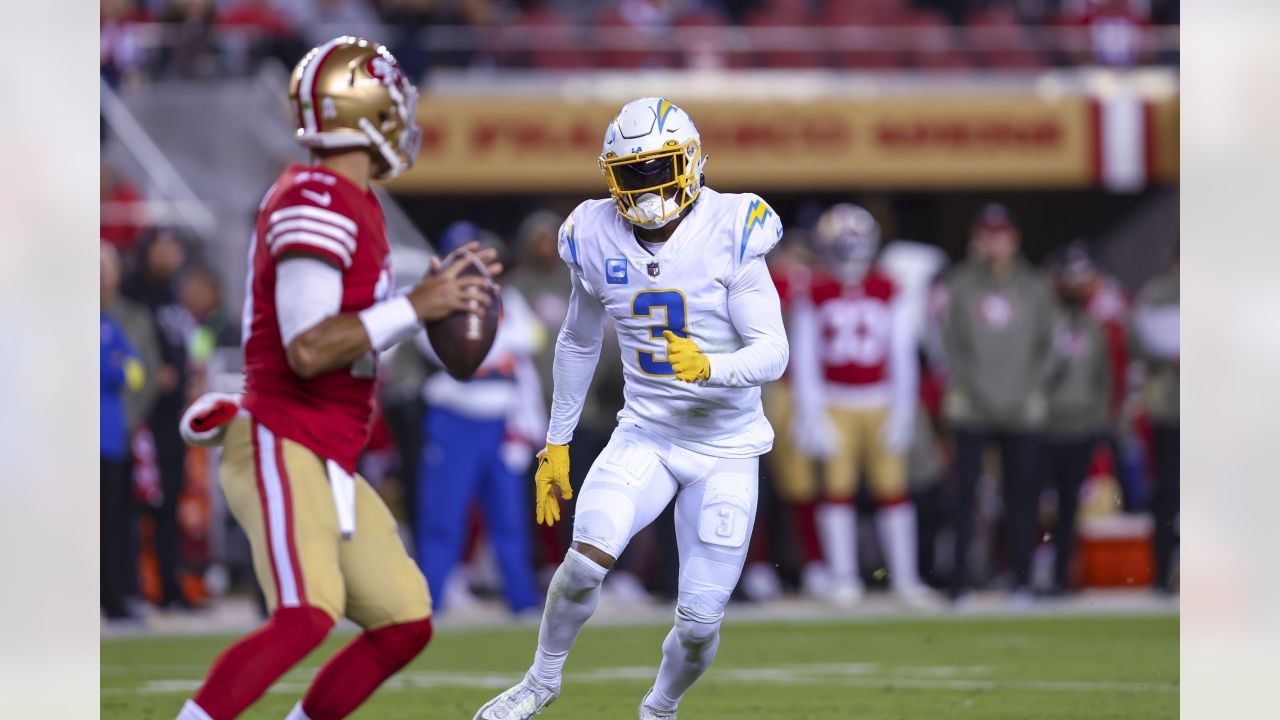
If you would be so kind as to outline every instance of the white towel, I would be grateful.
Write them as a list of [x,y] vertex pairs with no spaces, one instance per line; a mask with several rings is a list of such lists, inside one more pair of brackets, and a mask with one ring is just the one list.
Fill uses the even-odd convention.
[[356,489],[355,478],[333,460],[326,460],[326,467],[336,507],[339,529],[344,539],[349,539],[354,535],[356,519],[355,505],[356,499]]

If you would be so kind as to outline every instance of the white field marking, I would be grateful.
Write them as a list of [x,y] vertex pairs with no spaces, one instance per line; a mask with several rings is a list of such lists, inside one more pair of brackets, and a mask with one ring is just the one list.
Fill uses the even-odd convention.
[[[1006,680],[988,677],[993,668],[985,666],[907,666],[885,667],[875,663],[823,663],[780,667],[730,668],[713,671],[708,677],[711,683],[725,684],[847,687],[858,688],[905,688],[923,690],[1024,690],[1054,692],[1096,692],[1177,693],[1180,685],[1165,683],[1053,680]],[[484,689],[505,689],[522,677],[516,674],[417,671],[398,674],[384,684],[383,689],[390,691],[452,687]],[[566,682],[586,684],[624,681],[647,682],[652,680],[656,668],[649,666],[623,666],[568,673]],[[189,679],[148,680],[135,689],[105,688],[102,692],[110,694],[175,694],[195,692],[202,681]],[[306,690],[308,683],[291,680],[273,685],[270,692],[296,694]]]

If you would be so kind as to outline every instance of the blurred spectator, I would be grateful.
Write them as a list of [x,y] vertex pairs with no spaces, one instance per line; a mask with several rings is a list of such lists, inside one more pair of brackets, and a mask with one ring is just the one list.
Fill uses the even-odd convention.
[[144,199],[138,190],[105,164],[100,165],[100,239],[110,243],[123,253],[132,249],[143,232],[146,223]]
[[383,29],[377,15],[367,0],[291,0],[293,18],[297,21],[305,44],[314,47],[341,35],[353,35],[358,37],[383,38]]
[[155,518],[155,542],[161,582],[161,605],[183,608],[189,604],[179,585],[177,573],[180,538],[177,514],[178,499],[184,484],[186,449],[178,430],[180,417],[188,402],[188,343],[195,330],[195,322],[176,297],[175,281],[186,260],[185,249],[172,230],[161,229],[141,248],[141,262],[136,274],[125,285],[125,295],[149,308],[152,315],[162,361],[158,376],[159,392],[147,422],[155,454],[155,463],[159,472],[162,496],[153,511]]
[[1109,400],[1112,376],[1105,335],[1100,325],[1087,311],[1088,298],[1097,272],[1086,247],[1081,243],[1072,243],[1051,265],[1050,273],[1062,310],[1054,326],[1052,362],[1047,379],[1048,415],[1045,458],[1049,479],[1057,491],[1058,503],[1056,530],[1053,534],[1055,550],[1054,593],[1073,590],[1070,573],[1076,535],[1076,519],[1080,492],[1098,441],[1107,428]]
[[[100,554],[100,605],[107,619],[122,619],[131,616],[125,601],[133,585],[129,558],[132,548],[129,519],[130,515],[131,486],[128,462],[128,431],[125,407],[126,392],[140,390],[144,381],[145,372],[136,351],[118,322],[104,311],[100,315]],[[101,275],[104,291],[112,287],[111,273],[117,272],[110,245],[101,246]]]
[[241,342],[234,318],[226,310],[223,303],[221,283],[211,269],[203,266],[194,266],[182,274],[179,285],[179,299],[195,324],[195,333],[189,343],[189,352],[194,362],[205,362],[215,348],[238,346]]
[[[558,254],[557,237],[562,217],[550,211],[538,210],[528,215],[522,222],[517,232],[514,268],[507,274],[505,284],[520,290],[545,328],[558,332],[567,313],[570,282],[568,272]],[[544,342],[535,359],[546,400],[550,402],[554,344]]]
[[1130,330],[1131,347],[1134,357],[1142,366],[1145,378],[1142,387],[1142,403],[1153,430],[1155,545],[1156,588],[1171,593],[1175,587],[1172,576],[1172,558],[1179,541],[1178,523],[1180,483],[1180,425],[1179,421],[1180,341],[1179,267],[1176,261],[1168,272],[1148,282],[1137,295]]
[[984,207],[971,226],[970,256],[952,271],[947,281],[948,305],[944,322],[944,337],[950,378],[943,412],[954,433],[958,490],[955,511],[955,558],[950,593],[954,601],[968,588],[968,554],[973,532],[976,490],[982,472],[984,448],[992,442],[1000,448],[1006,539],[1011,559],[1015,597],[1019,602],[1029,598],[1031,556],[1036,541],[1038,488],[1035,465],[1039,437],[1048,415],[1043,385],[1052,357],[1054,302],[1046,281],[1019,255],[1020,233],[1005,207],[994,204]]
[[132,0],[100,0],[100,72],[103,79],[114,88],[135,72],[141,63],[142,55],[138,40],[136,23],[146,18]]
[[157,20],[168,25],[166,39],[157,59],[161,74],[185,78],[204,78],[217,76],[223,68],[221,55],[215,30],[216,8],[213,0],[170,0],[169,4],[160,12]]
[[388,26],[388,42],[407,77],[417,80],[422,77],[429,67],[428,54],[418,36],[424,27],[441,23],[445,18],[442,7],[445,3],[440,0],[384,0],[381,4],[381,18]]
[[102,311],[116,321],[136,351],[144,372],[145,382],[138,388],[127,393],[125,400],[126,425],[131,432],[146,422],[159,392],[158,378],[161,365],[161,356],[152,316],[147,308],[121,295],[119,291],[122,275],[121,261],[114,247],[108,243],[103,243],[101,249],[100,301]]
[[265,58],[272,58],[286,67],[293,65],[308,50],[298,36],[293,22],[274,0],[238,0],[217,15],[218,27],[236,28],[251,33],[248,44],[250,61],[254,63]]
[[1087,30],[1088,46],[1077,53],[1077,62],[1114,67],[1131,67],[1145,60],[1149,54],[1143,47],[1144,30],[1150,25],[1149,3],[1145,0],[1074,0],[1067,5],[1067,23]]
[[[531,561],[529,507],[531,486],[525,482],[525,474],[546,433],[546,407],[532,358],[546,332],[518,290],[509,286],[502,290],[502,316],[491,350],[473,377],[463,382],[442,371],[428,377],[422,392],[428,410],[423,428],[424,459],[420,470],[416,534],[418,558],[433,594],[433,605],[442,609],[467,602],[466,576],[454,570],[463,551],[473,505],[479,504],[503,580],[503,590],[511,611],[517,613],[533,608],[538,603]],[[482,240],[483,246],[501,248],[499,240],[466,221],[448,227],[438,249],[447,253],[471,240]],[[423,332],[419,337],[420,349],[431,358],[435,356]]]
[[876,506],[876,524],[894,592],[911,605],[927,601],[917,574],[917,518],[908,493],[905,453],[910,444],[918,400],[918,368],[914,332],[892,281],[873,266],[880,245],[880,227],[870,213],[861,207],[845,203],[831,207],[819,220],[813,237],[822,265],[811,274],[808,292],[792,307],[790,327],[795,410],[792,433],[796,443],[806,454],[823,462],[823,497],[816,511],[816,521],[831,580],[830,598],[846,607],[860,599],[864,588],[858,571],[856,494],[860,477],[865,477]]

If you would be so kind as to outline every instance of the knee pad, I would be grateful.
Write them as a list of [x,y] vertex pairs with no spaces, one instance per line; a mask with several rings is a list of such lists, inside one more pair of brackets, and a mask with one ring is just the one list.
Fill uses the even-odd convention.
[[683,646],[693,649],[700,649],[712,643],[717,637],[723,617],[723,612],[712,614],[699,613],[683,606],[678,606],[676,611],[675,626],[676,634]]
[[564,560],[556,573],[556,577],[553,583],[553,589],[557,589],[569,598],[577,599],[599,587],[607,574],[608,570],[581,553],[571,548],[567,552]]
[[395,624],[367,632],[368,638],[382,662],[390,666],[400,667],[412,660],[426,647],[433,634],[433,627],[430,617],[419,621]]

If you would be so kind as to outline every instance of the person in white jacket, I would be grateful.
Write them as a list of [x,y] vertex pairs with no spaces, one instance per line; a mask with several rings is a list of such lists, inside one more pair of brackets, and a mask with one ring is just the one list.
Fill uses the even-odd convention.
[[[519,613],[538,605],[531,555],[531,527],[528,521],[526,473],[534,456],[534,445],[546,433],[547,415],[538,376],[532,360],[547,332],[519,291],[507,286],[501,292],[501,316],[492,348],[471,379],[460,381],[443,371],[432,374],[424,383],[423,396],[427,410],[423,425],[423,457],[420,466],[415,533],[418,562],[427,576],[435,607],[445,610],[467,598],[464,578],[455,571],[465,548],[473,507],[478,507],[502,577],[502,591],[512,612]],[[469,222],[451,225],[441,240],[442,252],[475,239],[492,248],[501,244]],[[418,347],[430,358],[435,358],[424,332],[418,335]]]

